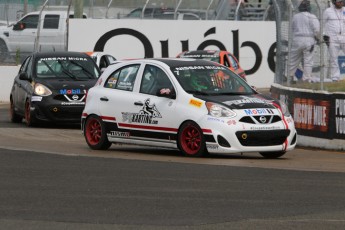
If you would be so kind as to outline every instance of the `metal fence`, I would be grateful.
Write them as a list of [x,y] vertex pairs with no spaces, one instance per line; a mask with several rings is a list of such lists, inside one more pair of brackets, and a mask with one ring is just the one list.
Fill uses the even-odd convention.
[[[303,81],[303,68],[305,64],[302,60],[297,70],[293,75],[289,74],[288,68],[291,61],[291,55],[293,51],[292,42],[293,44],[294,38],[292,32],[292,22],[293,16],[299,12],[298,7],[301,1],[299,0],[272,0],[276,15],[275,14],[277,37],[277,51],[276,60],[277,58],[275,73],[275,82],[278,83],[289,86],[295,86],[300,88],[304,88],[320,90],[328,90],[326,85],[333,81],[330,77],[329,50],[323,38],[324,25],[323,14],[324,12],[332,3],[326,0],[310,0],[311,6],[311,13],[315,15],[320,25],[320,33],[314,46],[313,47],[313,56],[312,77],[306,81]],[[340,74],[340,80],[345,79],[345,57],[343,53],[340,53],[338,59]],[[308,83],[314,83],[312,84],[306,84]]]
[[[5,25],[16,21],[28,12],[41,10],[43,4],[47,3],[45,10],[66,10],[71,3],[71,12],[79,3],[89,18],[138,18],[145,19],[149,18],[164,19],[181,19],[177,16],[186,16],[182,19],[219,20],[247,20],[251,21],[272,20],[276,22],[276,56],[275,77],[274,82],[290,86],[296,82],[302,86],[305,82],[298,80],[303,72],[303,61],[292,78],[289,76],[288,67],[291,60],[292,42],[294,40],[292,34],[292,18],[298,11],[298,7],[301,0],[83,0],[14,0],[0,0],[0,24]],[[323,14],[324,10],[332,4],[329,0],[310,0],[311,4],[311,12],[318,18],[320,25],[320,34],[318,38],[319,42],[314,47],[313,54],[312,81],[317,83],[314,89],[328,90],[324,83],[330,82],[329,73],[330,68],[328,48],[322,38],[322,32],[324,31]],[[20,63],[23,56],[19,53],[12,53],[8,57],[5,49],[0,40],[0,64],[16,63]],[[339,56],[338,61],[341,75],[341,79],[345,79],[345,56]]]
[[[82,1],[70,0],[49,0],[45,10],[61,10],[66,9],[70,3],[72,11],[76,4],[81,4],[89,18],[126,18],[131,17],[145,18],[158,16],[150,9],[157,9],[157,13],[167,10],[174,12],[194,14],[202,20],[273,20],[268,13],[270,0],[86,0]],[[18,20],[24,14],[33,11],[38,11],[46,0],[0,0],[0,21],[4,22],[7,20],[11,22]],[[163,19],[177,19],[176,16],[171,18],[168,17]]]

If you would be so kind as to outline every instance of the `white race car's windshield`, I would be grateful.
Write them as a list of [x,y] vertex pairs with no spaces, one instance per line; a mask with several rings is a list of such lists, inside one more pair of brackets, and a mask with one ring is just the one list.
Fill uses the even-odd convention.
[[195,94],[214,95],[223,95],[246,94],[252,94],[256,92],[240,77],[231,71],[226,67],[222,66],[210,65],[191,65],[189,66],[177,66],[171,67],[171,70],[183,88],[186,92]]
[[64,79],[66,78],[74,80],[80,80],[97,79],[99,76],[99,72],[96,66],[92,60],[88,58],[78,57],[51,57],[47,58],[39,58],[36,63],[36,76],[39,78],[51,78]]

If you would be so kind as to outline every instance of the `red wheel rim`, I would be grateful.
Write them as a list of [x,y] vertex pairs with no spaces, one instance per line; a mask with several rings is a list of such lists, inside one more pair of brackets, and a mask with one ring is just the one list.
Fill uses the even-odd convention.
[[27,101],[25,108],[25,119],[28,125],[30,122],[31,117],[30,112],[30,105]]
[[97,119],[93,118],[88,122],[87,121],[86,130],[86,137],[88,141],[91,145],[97,145],[100,141],[101,140],[102,128],[100,123]]
[[187,126],[183,131],[181,137],[181,144],[183,149],[187,154],[192,155],[196,154],[200,149],[201,147],[201,134],[198,129],[192,126]]

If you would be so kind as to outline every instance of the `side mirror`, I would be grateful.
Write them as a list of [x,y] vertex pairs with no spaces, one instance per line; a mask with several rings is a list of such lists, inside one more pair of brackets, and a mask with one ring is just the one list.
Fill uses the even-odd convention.
[[16,23],[13,27],[13,30],[18,31],[24,30],[26,26],[25,27],[25,23],[21,22]]
[[28,76],[26,72],[23,72],[19,74],[19,78],[20,80],[31,81],[30,77]]
[[156,96],[160,97],[164,97],[172,99],[176,99],[176,93],[174,89],[166,88],[161,88],[157,90]]

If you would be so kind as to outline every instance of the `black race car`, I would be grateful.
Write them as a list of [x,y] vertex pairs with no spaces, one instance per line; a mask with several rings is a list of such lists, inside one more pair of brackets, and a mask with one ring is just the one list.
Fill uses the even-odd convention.
[[100,70],[91,57],[84,53],[67,52],[40,52],[34,53],[27,57],[22,64],[18,74],[15,78],[10,95],[10,118],[12,122],[22,122],[23,117],[28,126],[33,126],[41,122],[68,123],[76,123],[80,122],[81,116],[85,103],[85,99],[87,91],[90,87],[94,86],[100,74]]

